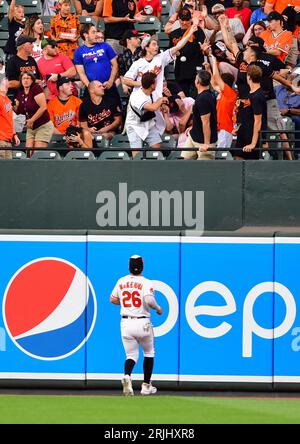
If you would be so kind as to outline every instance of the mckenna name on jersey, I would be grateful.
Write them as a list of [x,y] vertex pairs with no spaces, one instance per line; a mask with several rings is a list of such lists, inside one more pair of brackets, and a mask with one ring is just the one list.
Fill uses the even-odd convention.
[[132,288],[142,290],[143,286],[143,284],[142,283],[134,282],[127,282],[123,284],[120,284],[119,286],[120,290],[122,290],[126,288]]

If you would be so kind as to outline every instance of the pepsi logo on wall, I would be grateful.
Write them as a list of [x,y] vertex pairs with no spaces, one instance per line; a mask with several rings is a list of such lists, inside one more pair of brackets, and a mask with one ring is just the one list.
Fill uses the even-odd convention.
[[3,318],[7,332],[16,346],[29,356],[43,360],[56,360],[65,358],[80,349],[88,339],[94,327],[97,309],[96,299],[93,287],[85,274],[76,266],[70,262],[59,258],[48,258],[44,257],[27,263],[18,270],[11,279],[6,288],[3,301]]

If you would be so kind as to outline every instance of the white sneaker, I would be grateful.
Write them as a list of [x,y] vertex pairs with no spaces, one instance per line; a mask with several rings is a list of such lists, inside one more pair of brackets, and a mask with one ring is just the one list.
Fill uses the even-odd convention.
[[156,393],[157,392],[157,388],[153,386],[152,385],[151,383],[147,384],[148,383],[144,383],[142,384],[141,395],[151,395]]
[[123,394],[126,396],[132,396],[134,395],[134,391],[133,391],[131,379],[129,375],[125,375],[122,379],[123,390]]

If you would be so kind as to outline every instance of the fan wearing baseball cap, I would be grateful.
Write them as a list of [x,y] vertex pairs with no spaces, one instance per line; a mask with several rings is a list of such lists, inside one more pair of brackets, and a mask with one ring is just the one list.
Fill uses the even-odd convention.
[[9,86],[10,90],[15,90],[20,87],[20,74],[26,71],[30,71],[35,75],[36,79],[40,79],[40,75],[37,64],[32,56],[33,44],[36,40],[34,37],[24,36],[26,35],[21,34],[18,38],[16,42],[17,50],[17,54],[11,57],[8,61],[6,65],[6,75],[9,81]]
[[265,41],[265,47],[268,53],[276,56],[279,60],[284,61],[292,47],[293,41],[293,36],[291,32],[283,29],[284,19],[282,15],[276,11],[272,11],[267,17],[269,24],[268,29],[262,32],[259,36]]
[[[130,68],[133,63],[141,57],[142,50],[141,45],[141,36],[137,30],[126,30],[120,42],[120,43],[124,48],[123,53],[118,55],[118,64],[121,83],[125,74]],[[128,93],[129,89],[126,85],[122,84],[124,92]]]
[[47,98],[50,100],[59,94],[56,85],[57,79],[59,74],[64,77],[70,77],[72,78],[76,76],[76,69],[71,59],[65,54],[59,51],[56,40],[51,39],[45,39],[41,41],[41,46],[43,50],[43,55],[38,61],[38,67],[41,75],[43,79],[46,83],[47,88],[45,91]]
[[[205,35],[203,30],[198,28],[196,31],[186,44],[180,51],[180,53],[177,57],[175,63],[175,77],[176,81],[182,89],[186,97],[195,97],[197,93],[195,87],[194,82],[197,71],[197,67],[201,67],[204,61],[204,56],[199,46],[205,42]],[[184,6],[178,11],[178,18],[180,27],[169,34],[170,47],[175,46],[188,32],[192,24],[192,13],[188,7]]]
[[154,72],[157,76],[157,82],[156,91],[159,97],[161,97],[163,89],[164,68],[176,59],[176,54],[186,45],[189,40],[198,29],[197,24],[192,24],[190,28],[176,45],[165,51],[159,53],[159,47],[157,41],[157,37],[149,35],[143,38],[141,45],[143,51],[140,59],[134,62],[130,68],[125,74],[123,81],[124,84],[137,90],[141,87],[141,78],[144,73],[149,71]]
[[47,105],[48,111],[51,119],[54,125],[54,133],[65,134],[67,129],[70,124],[74,126],[78,126],[79,118],[79,110],[82,100],[77,97],[73,95],[73,90],[72,79],[67,77],[62,76],[58,74],[56,83],[58,92],[58,96],[50,100]]

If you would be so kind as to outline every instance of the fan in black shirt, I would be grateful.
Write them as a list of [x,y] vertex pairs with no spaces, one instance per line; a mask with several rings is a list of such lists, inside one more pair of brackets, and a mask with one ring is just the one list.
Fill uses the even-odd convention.
[[110,139],[115,135],[122,122],[121,110],[119,106],[118,102],[112,100],[112,98],[105,95],[105,89],[100,81],[91,81],[88,88],[90,94],[85,96],[79,110],[79,120],[83,128],[89,129],[92,134],[102,134],[105,138]]
[[9,57],[17,53],[16,41],[19,36],[22,32],[25,26],[24,19],[25,15],[24,10],[24,5],[16,5],[16,1],[12,0],[9,7],[8,16],[8,27],[9,37],[4,48],[4,51],[8,60]]
[[[197,67],[201,68],[204,61],[204,57],[199,44],[202,44],[205,40],[205,35],[202,29],[199,29],[194,33],[192,37],[180,51],[180,53],[177,57],[175,63],[175,77],[176,81],[181,87],[187,97],[190,96],[195,97],[197,94],[194,83],[197,71]],[[184,7],[179,11],[178,16],[180,27],[169,34],[170,48],[175,46],[180,41],[192,24],[192,16],[189,8]]]
[[36,39],[32,37],[22,35],[21,34],[18,38],[16,43],[17,47],[17,54],[12,56],[8,61],[6,65],[6,75],[9,81],[10,92],[16,90],[20,85],[19,79],[21,74],[25,71],[31,71],[34,75],[36,79],[40,79],[40,75],[37,64],[34,59],[31,55],[33,46],[32,44]]
[[248,125],[247,132],[244,136],[247,144],[240,150],[232,152],[232,154],[237,160],[250,159],[260,159],[260,152],[254,148],[260,147],[260,132],[267,129],[267,107],[266,98],[263,90],[261,87],[261,81],[263,74],[261,68],[253,64],[253,65],[247,67],[247,71],[246,74],[250,92],[249,91],[250,105],[248,108]]

